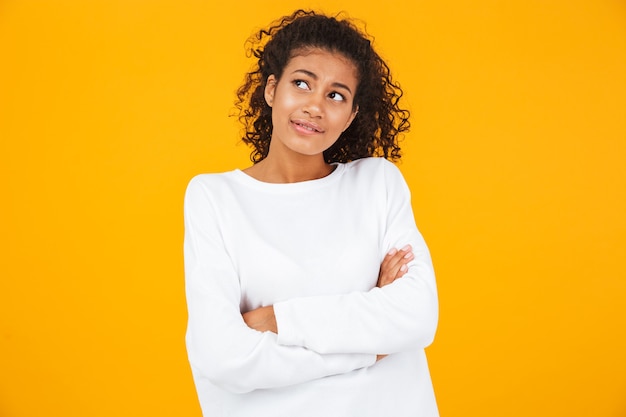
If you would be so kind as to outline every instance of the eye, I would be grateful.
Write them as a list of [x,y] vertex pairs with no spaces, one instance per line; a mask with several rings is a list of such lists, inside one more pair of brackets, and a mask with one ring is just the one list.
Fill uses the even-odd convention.
[[309,86],[307,82],[303,80],[297,79],[292,82],[296,87],[304,90],[308,90],[309,88]]
[[337,92],[331,92],[328,96],[331,100],[338,101],[345,101],[345,97],[341,94]]

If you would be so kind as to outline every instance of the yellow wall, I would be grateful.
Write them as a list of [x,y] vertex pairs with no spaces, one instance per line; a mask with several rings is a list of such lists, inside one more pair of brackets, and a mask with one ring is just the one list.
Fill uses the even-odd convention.
[[[413,190],[416,215],[433,253],[441,295],[441,321],[435,344],[428,351],[442,416],[626,416],[626,4],[619,0],[479,0],[343,1],[342,7],[363,20],[406,91],[406,103],[413,112],[413,128],[406,141],[406,157],[401,166]],[[336,0],[255,2],[102,0],[0,1],[0,174],[2,178],[0,284],[0,415],[10,417],[53,416],[200,416],[182,339],[186,321],[182,265],[182,197],[187,180],[196,173],[247,166],[247,150],[237,143],[238,127],[229,115],[235,90],[249,65],[242,46],[250,32],[298,6],[338,11]]]

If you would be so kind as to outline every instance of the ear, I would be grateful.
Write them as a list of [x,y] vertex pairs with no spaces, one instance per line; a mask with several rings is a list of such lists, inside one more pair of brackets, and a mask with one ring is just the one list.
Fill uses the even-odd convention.
[[360,107],[356,106],[350,116],[347,122],[342,131],[342,132],[346,130],[351,124],[352,122],[355,118],[358,112],[359,108]]
[[264,92],[264,96],[265,100],[268,105],[268,106],[272,107],[273,103],[274,95],[276,87],[277,82],[276,78],[272,73],[268,78],[266,84]]

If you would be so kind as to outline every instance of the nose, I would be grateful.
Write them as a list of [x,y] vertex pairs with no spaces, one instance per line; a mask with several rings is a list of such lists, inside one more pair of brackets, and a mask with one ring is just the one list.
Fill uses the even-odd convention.
[[324,97],[320,94],[314,93],[307,96],[308,100],[304,104],[303,109],[302,107],[303,112],[308,114],[312,118],[320,118],[323,114],[323,103]]

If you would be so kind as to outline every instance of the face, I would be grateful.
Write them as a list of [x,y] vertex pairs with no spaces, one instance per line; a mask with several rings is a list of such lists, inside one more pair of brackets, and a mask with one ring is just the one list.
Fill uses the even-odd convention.
[[354,64],[342,55],[319,49],[309,49],[292,57],[284,69],[283,74],[279,80],[273,75],[269,76],[265,92],[265,98],[272,111],[272,119],[273,127],[269,155],[281,153],[283,157],[293,155],[323,158],[322,152],[332,146],[344,130],[348,128],[356,115],[356,110],[353,105],[353,101],[357,86],[357,70]]

